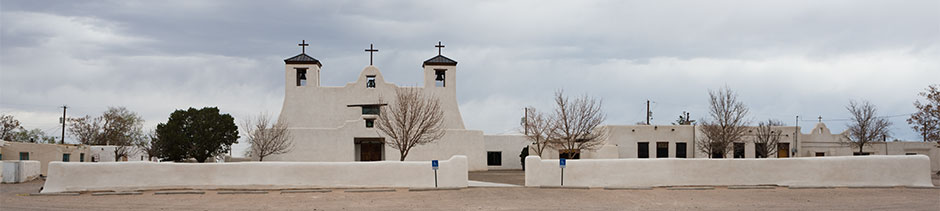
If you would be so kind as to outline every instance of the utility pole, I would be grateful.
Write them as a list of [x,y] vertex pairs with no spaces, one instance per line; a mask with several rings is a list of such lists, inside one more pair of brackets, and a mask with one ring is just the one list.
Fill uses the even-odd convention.
[[650,125],[650,114],[651,116],[650,107],[650,100],[647,100],[646,105],[647,105],[646,108],[647,106],[646,113],[646,125]]
[[526,135],[528,135],[528,107],[525,107],[524,110],[524,117],[523,121],[524,133]]
[[61,139],[60,144],[64,144],[65,131],[66,121],[67,121],[66,116],[67,105],[64,105],[62,106],[63,110],[63,115],[61,119],[62,127]]

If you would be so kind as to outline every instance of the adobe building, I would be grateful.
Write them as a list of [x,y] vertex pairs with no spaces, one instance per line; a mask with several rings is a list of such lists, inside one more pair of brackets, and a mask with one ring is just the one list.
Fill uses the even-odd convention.
[[[266,160],[297,161],[369,161],[398,160],[399,152],[384,143],[389,139],[374,126],[381,107],[387,105],[382,99],[393,99],[396,91],[402,89],[413,89],[438,98],[445,114],[444,120],[445,136],[439,140],[429,144],[416,146],[408,155],[407,160],[445,160],[454,155],[467,155],[470,171],[494,169],[522,169],[520,152],[531,143],[522,135],[485,135],[479,130],[470,130],[465,127],[457,102],[458,75],[457,61],[442,55],[440,49],[445,47],[438,42],[439,54],[422,62],[423,85],[416,87],[398,86],[385,80],[378,68],[371,63],[371,54],[377,51],[370,46],[370,64],[363,68],[354,81],[338,87],[321,86],[320,73],[325,70],[322,63],[304,52],[285,60],[285,98],[278,122],[287,123],[293,139],[294,149],[289,153],[267,157]],[[694,125],[603,125],[602,129],[608,131],[603,146],[593,151],[580,152],[579,158],[587,159],[650,158],[708,158],[695,146],[703,136],[699,127]],[[783,126],[775,128],[781,131],[782,136],[775,152],[758,153],[754,141],[756,127],[748,131],[743,141],[732,144],[732,151],[726,155],[726,159],[773,157],[853,156],[859,151],[848,144],[844,133],[834,134],[820,121],[808,134],[801,133],[798,126]],[[862,155],[903,155],[922,154],[930,157],[932,172],[940,172],[940,146],[936,143],[912,142],[875,142],[865,146]],[[558,158],[562,151],[548,148],[541,158],[547,159]]]

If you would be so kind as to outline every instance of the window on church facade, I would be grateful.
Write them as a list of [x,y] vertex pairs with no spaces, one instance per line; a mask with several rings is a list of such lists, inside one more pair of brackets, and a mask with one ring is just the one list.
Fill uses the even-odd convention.
[[305,86],[307,83],[306,72],[307,74],[307,68],[295,68],[297,74],[296,75],[296,86]]
[[637,155],[638,158],[649,158],[649,142],[640,142],[638,143],[637,144],[638,148]]
[[501,166],[501,152],[499,151],[488,151],[487,154],[487,162],[488,166]]
[[445,69],[435,69],[435,86],[438,87],[445,87]]
[[369,88],[375,88],[376,85],[375,80],[375,76],[373,75],[369,75],[371,76],[366,76],[367,78],[366,87]]
[[62,157],[62,162],[69,162],[70,160],[70,153],[64,153]]
[[365,122],[365,126],[368,128],[373,128],[374,126],[374,119],[366,119]]
[[380,112],[380,107],[377,105],[366,105],[361,107],[362,109],[362,114],[365,115],[378,115]]

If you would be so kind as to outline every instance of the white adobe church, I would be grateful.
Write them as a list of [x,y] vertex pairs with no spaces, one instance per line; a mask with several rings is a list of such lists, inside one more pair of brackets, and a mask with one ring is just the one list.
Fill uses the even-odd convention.
[[[479,130],[469,130],[465,128],[457,103],[457,61],[442,55],[440,49],[445,47],[438,42],[438,54],[422,62],[424,84],[420,87],[401,87],[385,81],[380,71],[371,61],[371,53],[378,51],[370,46],[370,64],[363,69],[356,80],[341,87],[327,87],[319,85],[322,62],[304,53],[285,59],[285,96],[282,111],[278,120],[288,124],[295,148],[289,153],[269,156],[270,160],[295,161],[367,161],[398,160],[398,151],[383,144],[388,138],[373,126],[383,104],[381,98],[392,99],[397,89],[416,89],[438,98],[445,114],[444,121],[445,135],[440,140],[413,148],[406,160],[445,160],[454,155],[467,155],[469,171],[496,169],[522,169],[519,153],[530,143],[523,135],[485,135]],[[604,146],[594,151],[581,152],[580,158],[588,159],[617,158],[707,158],[696,146],[697,138],[703,137],[699,127],[692,125],[604,125],[607,134]],[[725,157],[730,158],[778,157],[852,156],[859,150],[846,144],[845,132],[834,134],[820,121],[809,134],[803,134],[798,126],[780,126],[783,135],[778,146],[778,151],[771,155],[757,155],[753,138],[746,138],[743,142],[732,144],[733,150]],[[931,157],[931,172],[940,172],[940,146],[936,143],[912,142],[876,142],[865,146],[863,155],[903,155],[921,154]],[[559,157],[558,150],[552,149],[545,152],[541,157],[548,159]],[[753,137],[754,129],[745,137]],[[301,42],[300,47],[308,45]]]

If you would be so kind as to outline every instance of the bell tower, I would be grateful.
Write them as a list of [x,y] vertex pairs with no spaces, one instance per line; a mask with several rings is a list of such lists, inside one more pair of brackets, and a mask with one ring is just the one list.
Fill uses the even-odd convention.
[[305,53],[305,47],[309,45],[303,40],[301,44],[297,45],[302,47],[302,53],[300,54],[284,60],[285,64],[285,86],[288,91],[294,88],[310,86],[313,87],[319,87],[319,75],[322,65],[320,61],[306,54]]
[[456,61],[442,55],[442,48],[445,47],[440,41],[435,47],[437,47],[439,51],[438,55],[423,62],[424,75],[425,79],[424,81],[426,89],[443,89],[456,90],[456,67],[457,63]]

